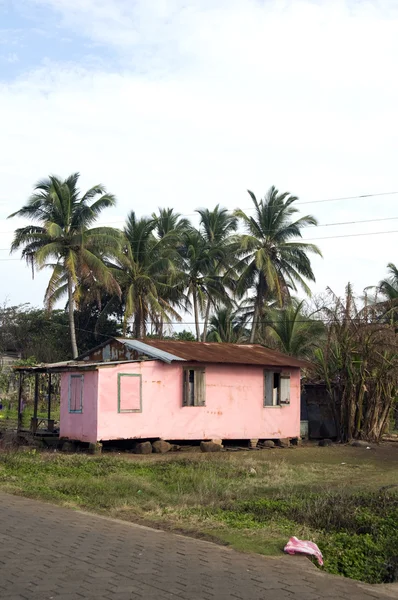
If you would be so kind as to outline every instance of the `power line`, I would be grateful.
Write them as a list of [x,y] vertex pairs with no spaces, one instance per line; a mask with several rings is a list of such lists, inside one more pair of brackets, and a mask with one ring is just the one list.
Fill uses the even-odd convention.
[[328,223],[315,225],[310,225],[302,229],[315,227],[317,228],[321,227],[334,226],[349,225],[354,224],[358,224],[374,222],[388,221],[393,220],[397,220],[398,218],[398,217],[387,217],[385,218],[368,219],[352,221]]
[[393,195],[398,194],[398,190],[394,192],[387,192],[367,194],[345,197],[332,198],[319,200],[311,201],[298,202],[298,204],[312,204],[317,203],[330,202],[346,200],[366,198],[374,197],[378,196]]
[[[368,219],[362,220],[358,220],[342,222],[336,222],[313,225],[306,225],[303,229],[315,227],[320,228],[318,227],[336,226],[353,224],[357,224],[382,221],[397,220],[398,217],[388,217],[384,218]],[[123,219],[116,221],[111,221],[98,225],[107,227],[108,225],[115,224],[125,223]],[[13,233],[13,229],[9,231],[4,233]],[[180,215],[183,216],[194,216],[192,215]],[[248,210],[251,208],[241,209],[244,210]]]
[[318,238],[303,238],[303,242],[310,241],[315,241],[331,239],[346,238],[362,236],[374,235],[387,234],[398,233],[398,230],[392,230],[390,231],[383,231],[377,232],[361,233],[349,234],[343,235],[329,236]]
[[[394,195],[398,194],[398,191],[391,192],[386,192],[366,194],[345,197],[329,198],[311,201],[302,201],[298,200],[296,206],[302,205],[324,203],[329,202],[333,202],[347,200],[359,199],[375,197],[381,196]],[[245,211],[250,210],[256,210],[256,208],[252,206],[248,207],[240,209]],[[197,216],[197,210],[195,213],[185,214],[181,214],[181,216]],[[233,212],[234,208],[229,211]]]
[[[302,205],[323,203],[330,202],[368,198],[383,196],[394,195],[398,194],[398,191],[394,191],[392,192],[385,192],[366,194],[352,196],[329,198],[311,201],[298,201],[297,204],[298,206]],[[194,213],[177,213],[182,217],[197,216],[199,212],[195,211]],[[109,221],[101,226],[106,226],[110,224],[125,223],[125,220],[121,219],[116,221]],[[247,211],[252,210],[256,210],[256,208],[252,206],[240,209]],[[0,234],[14,233],[14,230],[0,232]],[[233,212],[235,209],[228,209],[227,208],[228,212]]]
[[[321,323],[326,325],[333,323],[342,323],[338,318],[321,319],[308,317],[307,319],[295,320],[283,320],[284,323]],[[110,339],[114,337],[120,337],[120,335],[114,336],[78,327],[75,327],[76,331],[79,331],[92,334]],[[173,322],[164,323],[166,327],[170,325],[193,326],[197,324],[193,321],[190,322],[186,321],[177,321]],[[51,319],[41,319],[41,322],[50,323],[57,327],[63,327],[69,329],[69,324],[61,323],[55,321]],[[270,325],[277,324],[281,321],[270,320],[258,320],[257,323],[261,325]],[[197,325],[204,325],[206,321],[198,321]],[[149,334],[148,338],[152,339]],[[166,341],[172,341],[171,339]],[[248,321],[250,324],[250,319]]]
[[[381,196],[394,195],[398,194],[398,191],[394,191],[392,192],[386,192],[366,194],[351,196],[343,197],[329,198],[311,201],[302,201],[298,200],[296,205],[302,205],[332,202],[347,200],[359,199],[375,197]],[[197,216],[198,210],[193,213],[186,213],[188,214],[178,213],[183,217],[193,216]],[[256,210],[255,206],[251,206],[240,209],[243,210]],[[230,212],[233,212],[234,209],[226,209]]]
[[[336,222],[314,225],[309,225],[302,228],[303,229],[309,229],[322,227],[339,226],[361,224],[365,223],[382,222],[396,220],[398,220],[398,216],[394,217],[389,217],[372,219],[358,220],[342,222]],[[365,233],[363,234],[345,234],[342,236],[335,236],[338,237],[347,237],[357,235],[373,235],[373,233]],[[0,248],[0,251],[9,251],[11,248]],[[374,232],[377,233],[391,233],[389,232]],[[317,238],[320,239],[330,239],[327,237],[323,238]],[[11,231],[8,233],[12,233]]]
[[[336,239],[356,237],[362,236],[381,235],[385,235],[389,234],[398,233],[398,230],[391,230],[389,231],[383,231],[362,233],[346,234],[342,235],[330,236],[326,236],[318,238],[300,238],[296,241],[304,242],[321,241],[321,240]],[[22,258],[0,258],[0,261],[18,261],[22,260]],[[143,251],[138,254],[145,254],[145,251]]]

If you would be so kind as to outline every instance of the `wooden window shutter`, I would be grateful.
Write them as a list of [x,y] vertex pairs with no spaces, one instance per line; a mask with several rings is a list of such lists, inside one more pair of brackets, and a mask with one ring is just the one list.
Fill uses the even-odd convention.
[[281,372],[280,385],[280,403],[283,404],[290,404],[290,373],[283,372],[282,374]]
[[205,406],[205,369],[195,369],[195,406]]
[[270,371],[265,371],[264,374],[264,406],[273,406],[273,388],[274,376],[274,372]]
[[83,391],[84,375],[69,375],[69,413],[83,413]]
[[183,369],[183,403],[182,401],[183,406],[187,406],[188,404],[188,391],[189,375],[189,371],[185,369]]

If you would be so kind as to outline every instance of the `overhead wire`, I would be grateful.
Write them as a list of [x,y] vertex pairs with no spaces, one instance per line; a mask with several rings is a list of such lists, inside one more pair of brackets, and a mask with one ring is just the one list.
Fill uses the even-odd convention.
[[[283,322],[288,323],[294,322],[297,323],[322,323],[324,324],[337,323],[341,322],[337,319],[316,319],[308,317],[308,319],[294,320],[283,320]],[[95,333],[96,336],[106,337],[108,339],[115,337],[109,334],[104,334],[83,328],[79,327],[75,327],[76,331],[79,331],[92,334]],[[193,326],[197,324],[193,321],[174,321],[165,323],[165,326],[176,325],[185,326]],[[47,323],[51,323],[57,327],[63,327],[69,329],[69,324],[63,323],[58,323],[51,319],[41,319],[41,322]],[[257,321],[258,324],[269,325],[275,324],[279,322],[278,320],[261,320]],[[206,321],[198,321],[197,325],[203,325]],[[145,336],[149,339],[153,339],[150,335]]]
[[[391,192],[385,192],[373,193],[342,197],[328,198],[318,200],[308,201],[302,201],[298,200],[296,206],[311,204],[334,202],[346,200],[362,199],[366,198],[370,198],[382,196],[397,195],[398,191],[393,191]],[[181,217],[196,216],[198,215],[198,211],[191,213],[178,213]],[[109,221],[101,225],[105,226],[108,224],[124,223],[126,221],[122,219],[115,221]],[[243,210],[257,210],[252,206],[240,209]],[[11,230],[7,231],[0,232],[2,234],[13,233],[15,230]],[[231,212],[235,209],[226,209]]]
[[[296,241],[305,242],[303,243],[309,242],[326,240],[333,239],[337,239],[357,237],[364,236],[381,235],[385,235],[389,234],[398,233],[398,230],[391,230],[387,231],[369,232],[361,233],[347,234],[331,236],[325,236],[317,238],[300,238]],[[21,258],[0,258],[0,261],[17,261],[21,260]],[[143,251],[135,254],[144,254],[147,252]]]
[[[337,226],[341,226],[358,224],[378,222],[383,222],[387,221],[398,220],[398,215],[393,217],[386,217],[370,219],[358,220],[339,222],[335,222],[313,225],[308,225],[303,227],[302,229],[308,229],[324,227]],[[9,248],[0,248],[0,251],[4,251],[9,250]],[[13,233],[13,230],[6,232],[0,232],[1,233]],[[106,224],[101,226],[107,226]]]

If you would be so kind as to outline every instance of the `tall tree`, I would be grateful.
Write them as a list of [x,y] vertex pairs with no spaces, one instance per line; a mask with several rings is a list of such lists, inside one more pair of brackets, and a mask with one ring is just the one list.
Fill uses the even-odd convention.
[[180,254],[182,261],[180,272],[183,279],[183,286],[186,291],[186,297],[185,308],[188,310],[192,305],[195,324],[196,340],[200,342],[200,314],[204,310],[206,298],[205,286],[206,276],[210,267],[211,257],[208,246],[198,230],[192,229],[184,232],[182,238],[182,245],[180,249]]
[[169,290],[173,283],[175,269],[172,259],[174,255],[170,250],[168,233],[159,239],[154,236],[154,231],[157,225],[157,220],[145,218],[138,219],[132,210],[128,216],[124,230],[124,237],[121,250],[117,256],[114,264],[109,264],[110,268],[120,285],[125,308],[124,315],[124,333],[126,333],[129,318],[133,320],[132,332],[134,337],[143,339],[146,335],[148,323],[154,324],[156,330],[161,322],[169,322],[172,316],[177,320],[181,320],[179,315],[169,300]]
[[120,234],[117,230],[107,227],[90,228],[104,209],[114,206],[116,202],[114,195],[107,193],[105,187],[101,185],[93,186],[81,197],[78,187],[79,173],[74,173],[64,180],[55,176],[51,176],[37,183],[32,195],[24,206],[10,216],[29,219],[36,224],[16,229],[11,248],[12,253],[22,248],[22,255],[33,268],[43,269],[50,266],[52,273],[45,294],[45,302],[49,310],[66,293],[68,297],[69,324],[73,358],[78,355],[74,317],[75,302],[79,299],[79,284],[82,280],[100,282],[105,290],[116,292],[117,284],[102,260],[103,253],[111,254],[117,250],[120,242]]
[[398,267],[392,263],[387,264],[388,273],[388,277],[380,281],[378,286],[378,290],[381,294],[383,298],[381,305],[383,316],[387,316],[391,323],[397,323],[398,319]]
[[[163,301],[176,310],[178,314],[188,306],[189,302],[184,292],[184,281],[185,275],[183,271],[184,262],[182,256],[184,232],[192,231],[193,227],[188,219],[184,218],[172,208],[159,208],[157,213],[153,213],[152,216],[156,225],[154,231],[155,236],[161,241],[161,251],[163,255],[168,257],[169,263],[169,268],[159,273],[158,280],[162,287],[162,297]],[[164,328],[168,326],[162,315],[160,315],[156,327],[156,334],[161,337],[165,334]]]
[[234,310],[229,307],[222,307],[217,309],[215,313],[210,316],[209,331],[207,335],[207,341],[211,342],[226,343],[241,343],[245,342],[248,336],[248,332],[245,328],[243,320],[239,310]]
[[179,235],[185,230],[191,227],[189,220],[181,218],[180,213],[175,212],[173,208],[159,208],[157,213],[152,213],[152,218],[155,223],[155,232],[159,238],[164,238],[168,236],[178,240]]
[[280,310],[273,309],[270,313],[269,329],[273,338],[276,342],[278,349],[287,354],[302,358],[310,358],[324,335],[326,330],[322,321],[313,319],[313,315],[307,315],[304,311],[304,301],[299,302],[295,300],[288,306]]
[[189,310],[193,306],[196,335],[197,342],[201,340],[200,319],[206,312],[209,300],[214,304],[218,302],[229,302],[222,276],[216,274],[218,270],[217,264],[222,261],[220,247],[209,244],[200,231],[193,228],[184,232],[182,238],[182,245],[180,249],[180,255],[182,259],[182,264],[179,272],[185,295],[185,308]]
[[[340,437],[344,442],[354,438],[361,438],[373,441],[379,441],[386,428],[392,409],[397,402],[398,394],[398,354],[397,337],[394,326],[387,323],[382,323],[368,311],[367,307],[358,307],[351,285],[347,284],[345,298],[339,298],[330,291],[332,305],[324,309],[325,318],[329,319],[327,340],[315,351],[314,363],[318,377],[325,382],[336,418],[340,428]],[[336,407],[336,397],[339,401]]]
[[221,304],[223,306],[232,308],[232,304],[227,290],[232,290],[235,286],[235,274],[231,269],[237,248],[237,243],[236,238],[233,234],[237,231],[237,218],[229,213],[227,209],[220,208],[218,204],[213,210],[205,209],[201,209],[197,210],[200,216],[200,232],[208,247],[211,254],[211,259],[208,265],[207,282],[207,298],[204,303],[205,307],[204,314],[204,324],[202,336],[202,340],[206,341],[209,320],[211,308]]
[[290,296],[290,289],[296,290],[299,285],[306,293],[311,294],[306,280],[315,281],[308,254],[312,253],[322,255],[317,246],[297,240],[302,237],[301,230],[309,225],[317,225],[317,220],[309,214],[293,221],[294,215],[299,211],[293,205],[298,198],[287,193],[280,193],[275,187],[271,187],[264,199],[258,201],[253,193],[249,191],[254,207],[254,216],[249,216],[241,209],[236,209],[235,214],[242,222],[246,230],[245,234],[241,236],[240,250],[241,256],[238,266],[240,273],[237,289],[238,296],[243,297],[251,288],[255,288],[255,300],[250,342],[254,343],[265,300],[275,297],[281,307]]

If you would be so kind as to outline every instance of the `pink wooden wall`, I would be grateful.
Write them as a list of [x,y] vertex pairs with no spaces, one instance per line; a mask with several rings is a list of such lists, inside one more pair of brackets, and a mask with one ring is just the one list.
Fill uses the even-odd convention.
[[[60,437],[89,442],[97,442],[97,405],[98,383],[98,371],[84,371],[79,370],[74,372],[62,373],[61,378],[60,420]],[[82,400],[83,408],[82,413],[70,413],[68,400],[69,386],[69,377],[72,375],[84,375],[83,396]]]
[[[210,439],[214,438],[229,439],[271,438],[297,437],[300,432],[300,369],[289,369],[291,376],[290,405],[278,407],[263,407],[263,367],[232,365],[206,365],[206,407],[182,407],[182,367],[179,363],[169,365],[155,361],[100,367],[98,378],[98,403],[97,440],[137,438],[162,438],[170,440]],[[142,375],[142,413],[118,413],[117,397],[118,373],[132,373]],[[91,428],[95,428],[96,417],[84,421]],[[94,436],[91,430],[88,437]]]

